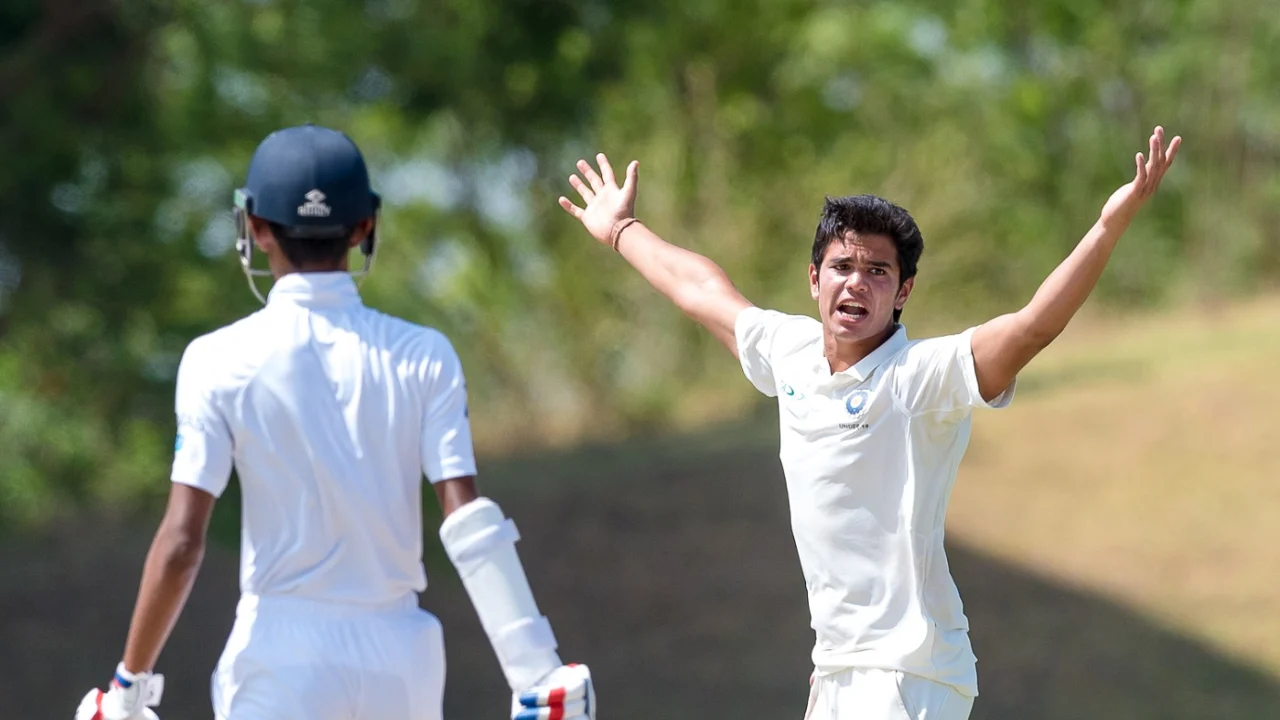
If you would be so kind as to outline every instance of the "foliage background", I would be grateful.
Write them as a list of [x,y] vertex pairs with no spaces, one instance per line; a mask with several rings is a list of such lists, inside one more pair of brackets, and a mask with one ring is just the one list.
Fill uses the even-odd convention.
[[639,211],[653,228],[720,261],[755,303],[808,312],[802,274],[822,195],[878,192],[914,211],[928,241],[919,292],[906,318],[918,332],[958,326],[1023,301],[1093,221],[1103,199],[1129,176],[1132,156],[1157,122],[1188,138],[1180,169],[1119,250],[1096,298],[1120,308],[1239,296],[1275,282],[1280,272],[1280,106],[1279,15],[1249,0],[1106,3],[949,0],[844,4],[798,0],[623,3],[504,0],[436,2],[13,2],[1,9],[4,173],[0,175],[0,484],[7,523],[46,519],[71,502],[130,504],[151,492],[168,459],[175,361],[190,338],[254,309],[231,252],[230,197],[257,142],[274,128],[309,121],[342,127],[365,149],[387,203],[379,267],[365,291],[371,304],[447,331],[463,354],[477,399],[482,447],[505,448],[625,433],[734,415],[746,401],[739,384],[729,387],[712,344],[554,206],[575,159],[598,151],[643,162]]
[[[234,0],[7,0],[0,8],[0,456],[0,530],[20,540],[78,518],[151,518],[164,497],[173,431],[172,393],[177,361],[190,339],[256,309],[232,252],[231,196],[258,141],[274,128],[309,121],[341,128],[361,144],[385,201],[378,266],[362,290],[370,305],[441,329],[453,339],[468,371],[479,448],[488,456],[685,432],[754,412],[759,403],[712,342],[557,208],[574,161],[603,149],[619,164],[641,160],[640,216],[666,238],[715,258],[756,304],[808,313],[804,272],[823,194],[878,193],[908,207],[922,225],[927,247],[906,322],[914,335],[952,331],[1018,306],[1088,228],[1109,193],[1131,177],[1133,156],[1156,123],[1187,141],[1177,167],[1119,248],[1089,309],[1094,315],[1221,305],[1276,288],[1280,275],[1280,18],[1272,3],[1238,0],[1106,3],[1095,0],[920,0],[843,3],[814,0],[661,0],[645,3],[549,0]],[[222,539],[234,540],[234,512],[221,510]]]

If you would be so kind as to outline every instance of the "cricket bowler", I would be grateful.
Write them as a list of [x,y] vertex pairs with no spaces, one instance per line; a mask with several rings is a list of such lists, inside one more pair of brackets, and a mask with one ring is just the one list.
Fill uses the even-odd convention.
[[1110,195],[1093,227],[1022,308],[954,335],[910,340],[900,319],[914,286],[924,241],[913,217],[904,209],[871,194],[827,199],[820,213],[807,278],[818,318],[753,307],[712,260],[666,242],[634,216],[639,164],[630,162],[620,188],[606,155],[596,155],[599,171],[582,159],[569,181],[585,204],[581,208],[563,196],[558,201],[598,241],[620,253],[650,284],[734,353],[752,386],[778,401],[781,461],[788,492],[792,528],[807,589],[815,640],[807,718],[814,720],[965,720],[978,693],[976,666],[962,604],[944,553],[944,518],[957,471],[968,442],[975,408],[1005,408],[1013,399],[1018,372],[1061,333],[1091,293],[1123,233],[1159,185],[1182,143],[1177,136],[1166,146],[1163,128],[1156,127],[1149,139],[1149,155],[1137,154],[1134,179]]

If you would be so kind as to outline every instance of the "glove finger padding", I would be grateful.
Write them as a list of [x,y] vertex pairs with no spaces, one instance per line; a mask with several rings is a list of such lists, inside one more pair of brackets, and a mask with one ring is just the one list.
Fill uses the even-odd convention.
[[572,720],[576,718],[591,717],[586,713],[587,705],[585,699],[574,700],[562,705],[556,705],[536,707],[525,707],[513,716],[513,720]]
[[514,720],[568,720],[572,718],[595,718],[595,696],[589,668],[581,663],[559,667],[544,678],[537,686],[517,695],[512,716]]
[[101,709],[102,698],[106,695],[99,689],[95,688],[87,693],[78,707],[75,714],[75,720],[102,720]]
[[526,707],[535,707],[562,704],[566,701],[582,698],[586,695],[591,683],[590,671],[586,665],[572,664],[558,668],[550,673],[536,686],[518,695],[520,704]]

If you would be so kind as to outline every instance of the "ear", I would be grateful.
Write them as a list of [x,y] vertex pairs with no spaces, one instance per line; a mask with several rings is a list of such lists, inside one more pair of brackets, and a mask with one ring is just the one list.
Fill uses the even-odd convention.
[[373,231],[376,223],[375,218],[371,217],[361,221],[356,225],[349,242],[349,247],[354,248],[358,246],[366,240]]
[[251,215],[248,217],[250,234],[253,239],[256,246],[264,253],[269,253],[276,249],[278,244],[266,220],[255,216]]
[[812,298],[815,300],[819,300],[819,273],[817,267],[811,263],[809,266],[809,278]]
[[914,276],[905,281],[901,286],[895,299],[895,309],[901,311],[904,307],[912,291],[914,284]]

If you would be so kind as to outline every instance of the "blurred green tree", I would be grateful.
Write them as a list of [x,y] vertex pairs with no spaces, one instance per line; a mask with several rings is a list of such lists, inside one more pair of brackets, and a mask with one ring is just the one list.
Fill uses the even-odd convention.
[[479,443],[491,450],[683,426],[740,412],[754,399],[719,349],[610,254],[590,241],[554,204],[576,159],[604,149],[618,164],[641,159],[640,215],[658,231],[721,262],[753,301],[800,313],[810,309],[803,276],[822,195],[874,191],[910,208],[922,225],[927,246],[916,296],[904,319],[916,334],[955,329],[1021,303],[1090,225],[1107,194],[1130,177],[1133,155],[1156,122],[1187,138],[1179,168],[1118,251],[1097,295],[1108,306],[1127,308],[1251,293],[1280,279],[1280,55],[1280,16],[1246,0],[1127,4],[1000,0],[831,3],[814,0],[664,0],[653,3],[475,0],[69,2],[13,0],[0,9],[0,146],[6,161],[0,173],[0,522],[39,523],[84,503],[127,510],[163,496],[172,429],[171,394],[176,362],[189,339],[255,309],[231,251],[230,197],[258,140],[277,127],[309,121],[343,128],[363,146],[386,202],[379,264],[364,290],[370,304],[440,328],[453,338],[469,371]]

